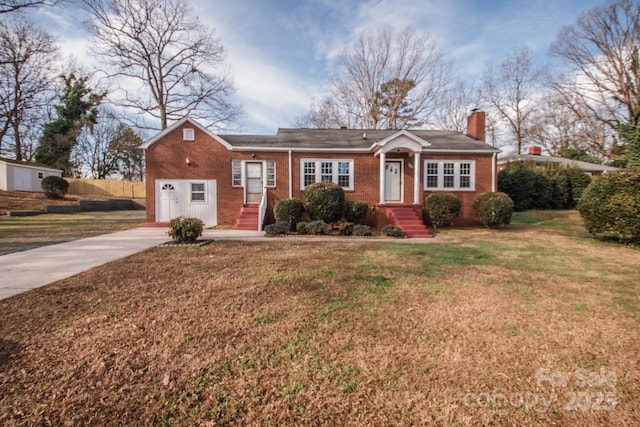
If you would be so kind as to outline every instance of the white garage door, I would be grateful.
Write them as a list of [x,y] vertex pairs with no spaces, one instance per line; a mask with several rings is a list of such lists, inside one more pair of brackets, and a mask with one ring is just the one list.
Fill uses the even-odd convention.
[[17,191],[35,191],[32,188],[32,175],[31,170],[20,167],[14,167],[14,189]]
[[207,226],[217,225],[217,197],[216,180],[164,180],[156,180],[156,221],[161,222],[167,222],[176,217],[180,216],[200,218]]

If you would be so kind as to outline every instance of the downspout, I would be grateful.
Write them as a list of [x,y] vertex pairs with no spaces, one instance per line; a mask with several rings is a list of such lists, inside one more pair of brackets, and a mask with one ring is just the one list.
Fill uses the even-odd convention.
[[497,153],[493,152],[492,167],[492,192],[497,192],[496,179],[497,158]]
[[290,149],[288,152],[288,170],[289,190],[289,198],[292,198],[293,196],[292,169],[292,152]]
[[414,205],[422,205],[420,192],[421,188],[420,182],[421,170],[420,166],[421,160],[421,152],[415,152],[414,155]]
[[385,173],[386,153],[382,151],[380,153],[380,163],[379,167],[380,171],[379,194],[379,203],[384,205],[386,199],[385,190]]

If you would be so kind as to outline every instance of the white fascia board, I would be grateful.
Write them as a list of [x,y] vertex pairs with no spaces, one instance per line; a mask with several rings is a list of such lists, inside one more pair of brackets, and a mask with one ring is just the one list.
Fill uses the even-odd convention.
[[231,150],[232,146],[225,140],[216,134],[212,132],[203,126],[195,120],[189,117],[184,117],[150,139],[146,142],[139,146],[143,149],[148,149],[152,145],[187,122],[188,122],[224,146],[227,150]]
[[429,142],[419,137],[407,130],[403,129],[383,139],[372,144],[370,148],[370,151],[376,150],[378,148],[382,149],[386,144],[402,136],[404,136],[422,146],[423,150],[431,145]]

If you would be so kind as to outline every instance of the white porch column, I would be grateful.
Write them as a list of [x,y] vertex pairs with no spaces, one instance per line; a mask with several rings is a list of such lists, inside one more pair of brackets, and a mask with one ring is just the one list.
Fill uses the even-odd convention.
[[420,179],[421,173],[420,171],[421,155],[419,152],[415,152],[414,155],[414,204],[421,204],[421,191]]
[[385,171],[386,157],[386,153],[382,152],[380,154],[380,180],[379,184],[380,188],[380,198],[379,203],[382,204],[384,203],[386,199],[385,190]]

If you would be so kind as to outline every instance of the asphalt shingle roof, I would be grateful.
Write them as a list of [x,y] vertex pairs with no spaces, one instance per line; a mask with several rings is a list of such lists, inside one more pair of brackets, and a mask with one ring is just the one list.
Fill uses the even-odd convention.
[[[343,149],[366,150],[376,143],[398,132],[397,130],[347,129],[279,129],[276,135],[271,136],[265,135],[218,135],[234,147],[257,147],[323,149]],[[407,130],[412,134],[430,143],[429,150],[493,151],[497,152],[498,150],[483,142],[458,132],[452,131],[426,130]]]
[[609,166],[591,163],[558,157],[540,155],[525,154],[521,155],[508,155],[498,159],[498,164],[502,164],[511,161],[533,161],[537,163],[556,163],[568,166],[576,166],[588,171],[600,171],[604,172],[617,170],[617,168]]

